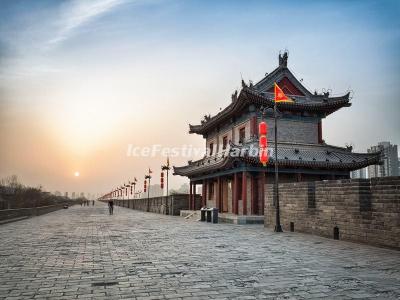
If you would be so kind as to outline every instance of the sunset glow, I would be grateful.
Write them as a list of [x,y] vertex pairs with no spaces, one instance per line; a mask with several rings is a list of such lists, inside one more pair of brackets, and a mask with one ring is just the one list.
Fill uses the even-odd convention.
[[[279,51],[288,49],[290,53],[290,67],[306,87],[316,88],[319,92],[330,89],[341,95],[350,90],[354,91],[353,106],[336,114],[334,119],[324,119],[324,134],[326,142],[337,145],[354,144],[354,150],[363,150],[383,139],[399,144],[399,74],[398,37],[396,8],[388,9],[384,19],[378,11],[385,7],[370,1],[368,6],[356,1],[347,6],[328,1],[279,4],[272,1],[255,1],[251,6],[244,2],[216,1],[140,1],[118,0],[68,1],[2,1],[4,9],[0,10],[0,137],[0,177],[16,174],[28,185],[42,185],[51,190],[102,193],[122,181],[142,176],[149,167],[157,171],[165,158],[127,155],[129,149],[150,148],[154,146],[204,149],[203,137],[187,134],[189,122],[200,123],[205,114],[215,115],[230,103],[232,93],[241,87],[242,77],[246,82],[263,78],[266,72],[275,68]],[[185,165],[187,161],[201,158],[201,154],[190,157],[182,155],[171,157],[171,165]],[[175,175],[170,182],[170,188],[179,188],[187,180]],[[281,12],[291,16],[289,22],[282,22]],[[325,21],[333,18],[334,13],[335,26]],[[354,111],[359,116],[354,124]]]

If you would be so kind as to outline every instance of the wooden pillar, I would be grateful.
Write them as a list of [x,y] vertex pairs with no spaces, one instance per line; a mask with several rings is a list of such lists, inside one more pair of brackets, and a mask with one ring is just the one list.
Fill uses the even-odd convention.
[[235,187],[235,191],[234,196],[235,194],[234,201],[234,213],[236,214],[240,213],[238,211],[238,203],[240,195],[239,194],[239,184],[240,186],[239,178],[239,174],[237,173],[234,174]]
[[261,215],[264,215],[265,199],[265,184],[266,184],[265,180],[266,176],[265,177],[265,172],[262,172],[261,175],[261,195],[262,199],[261,204],[262,205],[261,208]]
[[243,211],[243,215],[247,215],[247,173],[248,172],[244,171],[242,173],[242,197]]
[[221,203],[221,180],[219,176],[217,178],[217,182],[216,199],[216,206],[219,210],[221,213],[220,201]]
[[234,215],[235,213],[235,208],[236,192],[236,186],[237,182],[236,177],[236,173],[234,173],[232,183],[232,203],[231,208],[232,206],[232,211],[231,211]]
[[190,180],[190,184],[188,185],[190,185],[189,200],[189,210],[192,210],[192,183]]
[[251,210],[250,214],[257,214],[257,208],[258,204],[256,201],[257,199],[256,194],[257,196],[256,187],[256,178],[251,174],[250,173],[251,183],[250,181],[251,187],[251,200],[250,198],[251,204]]
[[254,175],[254,181],[253,179],[254,185],[254,198],[255,196],[254,203],[254,214],[259,215],[261,210],[260,203],[260,179],[258,175],[260,175],[257,173],[255,174]]
[[196,208],[195,204],[196,198],[196,185],[197,184],[193,183],[192,194],[192,209],[195,210]]
[[208,180],[204,179],[202,185],[202,207],[206,206],[207,189],[207,181]]

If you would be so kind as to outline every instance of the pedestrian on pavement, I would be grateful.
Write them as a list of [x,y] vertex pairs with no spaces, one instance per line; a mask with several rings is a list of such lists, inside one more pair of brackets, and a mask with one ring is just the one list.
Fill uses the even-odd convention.
[[112,199],[111,198],[108,202],[109,210],[109,214],[112,215],[113,215],[113,208],[114,204]]

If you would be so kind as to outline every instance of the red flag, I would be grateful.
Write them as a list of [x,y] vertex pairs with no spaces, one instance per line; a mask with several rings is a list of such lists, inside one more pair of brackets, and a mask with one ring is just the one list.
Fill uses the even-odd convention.
[[293,100],[292,100],[286,96],[280,87],[275,83],[274,82],[274,86],[275,102],[293,102]]

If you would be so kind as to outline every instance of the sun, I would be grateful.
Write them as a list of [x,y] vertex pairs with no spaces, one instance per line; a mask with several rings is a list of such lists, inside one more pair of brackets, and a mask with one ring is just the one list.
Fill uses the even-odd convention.
[[75,177],[79,177],[80,176],[80,172],[78,171],[77,170],[74,174]]

